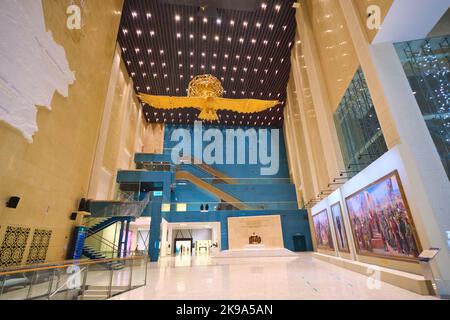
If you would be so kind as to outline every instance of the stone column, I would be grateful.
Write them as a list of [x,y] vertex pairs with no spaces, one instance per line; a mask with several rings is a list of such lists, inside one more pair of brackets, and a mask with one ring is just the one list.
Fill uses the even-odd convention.
[[95,198],[97,191],[102,168],[103,158],[105,151],[109,128],[111,113],[116,86],[117,81],[120,69],[121,54],[120,50],[117,46],[114,56],[111,71],[107,94],[105,101],[101,126],[99,132],[97,144],[91,174],[88,192],[88,198]]

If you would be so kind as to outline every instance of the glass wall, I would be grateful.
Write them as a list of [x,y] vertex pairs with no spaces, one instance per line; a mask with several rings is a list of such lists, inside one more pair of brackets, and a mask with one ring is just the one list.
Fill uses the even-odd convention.
[[394,44],[410,84],[428,128],[449,178],[450,178],[450,48],[450,36],[425,39]]
[[353,176],[366,167],[387,151],[387,146],[377,117],[369,90],[362,70],[358,68],[339,105],[334,115],[336,127],[344,161],[349,176]]

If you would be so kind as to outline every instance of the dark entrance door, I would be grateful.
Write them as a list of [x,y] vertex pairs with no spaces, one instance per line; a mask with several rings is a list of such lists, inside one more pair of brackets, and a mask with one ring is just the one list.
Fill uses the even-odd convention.
[[293,237],[294,247],[294,251],[297,252],[303,252],[307,251],[305,235],[294,235]]

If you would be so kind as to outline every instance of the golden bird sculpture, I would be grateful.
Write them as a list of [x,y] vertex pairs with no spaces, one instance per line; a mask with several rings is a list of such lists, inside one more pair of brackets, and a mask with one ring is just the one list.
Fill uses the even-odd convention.
[[207,74],[194,77],[189,84],[188,93],[188,97],[159,96],[139,93],[138,96],[141,101],[155,108],[160,109],[195,108],[201,111],[197,119],[208,121],[214,121],[219,120],[217,113],[218,110],[225,110],[242,113],[253,113],[260,112],[273,107],[281,102],[274,100],[240,99],[232,99],[222,98],[224,90],[220,81],[212,75]]

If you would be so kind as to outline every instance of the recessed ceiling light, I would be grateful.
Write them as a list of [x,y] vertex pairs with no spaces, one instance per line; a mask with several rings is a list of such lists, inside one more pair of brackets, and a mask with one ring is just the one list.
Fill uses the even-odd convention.
[[176,21],[180,21],[181,19],[180,15],[176,15],[175,18]]

